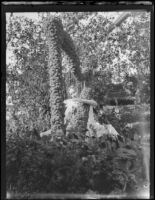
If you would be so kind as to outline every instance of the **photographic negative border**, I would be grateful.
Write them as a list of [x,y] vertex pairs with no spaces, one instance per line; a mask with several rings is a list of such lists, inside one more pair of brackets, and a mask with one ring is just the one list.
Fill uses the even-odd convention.
[[[74,12],[79,11],[83,12],[88,11],[116,11],[139,10],[145,10],[151,12],[151,42],[150,40],[151,48],[151,106],[151,133],[150,146],[151,150],[150,159],[150,198],[153,199],[154,197],[154,121],[153,123],[154,117],[154,6],[152,2],[148,1],[143,1],[127,2],[122,1],[118,2],[94,1],[72,1],[68,2],[64,1],[52,1],[48,2],[36,1],[31,2],[25,1],[11,2],[4,1],[6,2],[2,2],[1,9],[1,39],[2,43],[1,48],[1,86],[2,84],[1,90],[2,94],[1,101],[1,173],[2,177],[1,182],[1,199],[6,199],[6,182],[5,173],[6,175],[5,164],[6,160],[5,155],[5,150],[6,146],[5,139],[6,139],[5,135],[6,129],[5,131],[6,123],[5,117],[6,113],[6,95],[5,97],[6,91],[5,85],[6,83],[6,66],[5,68],[6,62],[6,26],[5,28],[6,23],[5,14],[8,12],[67,12]],[[85,198],[85,196],[81,196],[81,194],[77,195],[67,195],[66,198]],[[96,198],[116,198],[116,196],[108,196],[103,195],[99,196],[96,196]],[[54,195],[53,198],[60,198],[60,195]],[[50,198],[46,194],[43,198]],[[62,193],[63,197],[61,198],[65,198],[65,196]],[[121,198],[125,198],[124,196]]]

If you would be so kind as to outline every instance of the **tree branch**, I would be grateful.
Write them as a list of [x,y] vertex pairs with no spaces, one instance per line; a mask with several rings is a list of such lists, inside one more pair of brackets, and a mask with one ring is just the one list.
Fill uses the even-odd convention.
[[120,26],[123,21],[128,18],[131,14],[128,12],[126,13],[124,13],[118,17],[115,21],[109,28],[107,34],[108,34],[113,31],[113,28],[114,30],[116,26]]

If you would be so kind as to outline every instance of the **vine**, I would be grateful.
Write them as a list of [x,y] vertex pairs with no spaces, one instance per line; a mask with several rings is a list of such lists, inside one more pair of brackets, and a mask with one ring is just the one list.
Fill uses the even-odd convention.
[[48,63],[49,69],[50,89],[50,98],[51,118],[51,130],[52,132],[56,132],[58,130],[65,131],[65,128],[63,120],[64,120],[64,108],[63,99],[64,101],[63,94],[63,89],[62,91],[63,85],[62,69],[61,62],[61,46],[63,27],[61,21],[57,18],[47,18],[44,25],[45,35],[46,33],[47,42],[49,50],[49,58]]
[[[70,36],[63,28],[62,22],[59,18],[55,17],[50,17],[52,18],[47,18],[44,24],[44,28],[47,40],[49,51],[49,65],[50,87],[50,96],[51,118],[51,131],[56,132],[57,130],[61,130],[65,133],[64,116],[64,103],[63,105],[64,97],[64,91],[62,71],[61,56],[61,49],[65,51],[68,56],[71,67],[71,71],[78,85],[84,82],[84,87],[80,95],[80,98],[85,99],[91,99],[92,97],[91,93],[92,93],[91,85],[92,75],[92,70],[88,70],[88,66],[83,74],[81,71],[80,64],[80,60],[76,52],[75,46]],[[78,133],[82,133],[86,132],[87,122],[88,120],[89,106],[82,103],[80,103],[74,116],[72,120],[73,122],[73,126]]]

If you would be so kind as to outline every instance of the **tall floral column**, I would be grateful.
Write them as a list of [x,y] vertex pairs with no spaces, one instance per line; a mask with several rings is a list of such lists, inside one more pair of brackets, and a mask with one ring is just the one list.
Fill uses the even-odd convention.
[[58,18],[54,17],[56,18],[47,18],[44,25],[45,34],[46,34],[47,43],[49,50],[49,60],[48,64],[49,70],[50,90],[50,98],[51,118],[51,132],[55,133],[55,132],[59,130],[63,132],[65,131],[64,120],[64,111],[65,111],[64,107],[63,90],[62,91],[63,85],[62,71],[61,58],[61,44],[63,31],[63,27],[61,22]]

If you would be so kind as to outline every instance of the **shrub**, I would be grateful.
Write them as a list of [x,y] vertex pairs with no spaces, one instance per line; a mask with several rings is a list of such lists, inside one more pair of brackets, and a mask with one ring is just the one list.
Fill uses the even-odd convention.
[[99,139],[95,138],[90,138],[87,140],[76,139],[65,136],[60,139],[56,139],[51,142],[44,142],[43,140],[27,137],[28,134],[20,138],[18,135],[12,135],[7,139],[6,154],[7,189],[16,192],[26,192],[30,193],[35,192],[47,192],[70,193],[85,193],[90,189],[98,193],[108,194],[113,191],[121,191],[125,190],[124,185],[134,186],[137,182],[132,183],[130,179],[131,174],[119,166],[125,159],[132,161],[135,159],[136,151],[131,151],[126,148],[126,152],[125,156],[122,152],[122,144],[118,141],[119,145],[117,146],[115,141],[105,136]]

